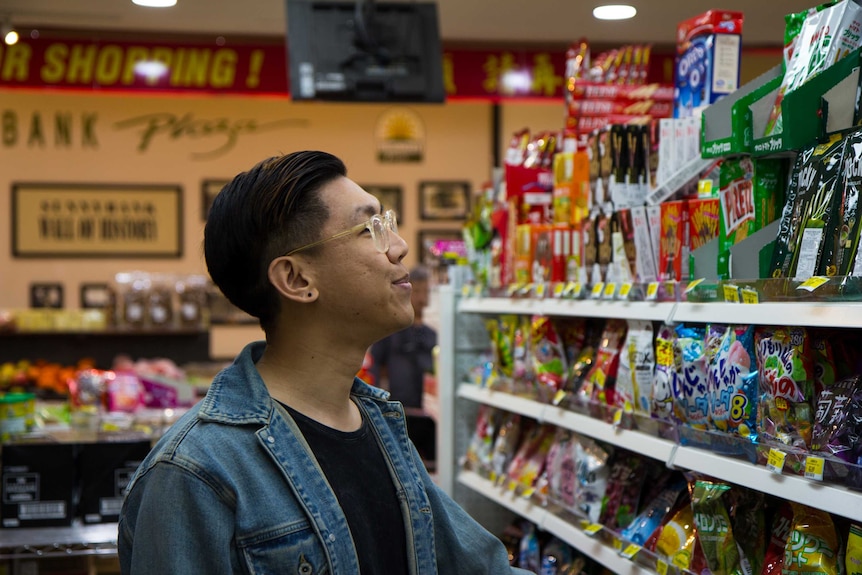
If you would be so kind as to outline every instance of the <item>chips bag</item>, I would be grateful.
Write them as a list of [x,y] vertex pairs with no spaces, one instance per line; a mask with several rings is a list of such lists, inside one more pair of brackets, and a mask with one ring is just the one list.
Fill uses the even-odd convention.
[[740,565],[739,553],[733,533],[729,515],[723,498],[731,488],[729,484],[723,483],[716,483],[704,480],[697,480],[693,489],[691,502],[694,521],[697,531],[697,536],[704,552],[705,558],[712,575],[744,575]]
[[845,557],[846,569],[846,575],[862,575],[862,526],[853,523],[850,528],[848,535]]
[[538,400],[545,403],[550,403],[555,396],[563,387],[567,366],[564,346],[549,316],[536,315],[532,317],[531,330],[532,343],[531,348],[532,373],[534,374]]
[[795,502],[790,502],[793,512],[792,529],[785,545],[784,563],[782,571],[783,575],[798,573],[817,573],[829,575],[836,575],[840,574],[839,559],[839,541],[834,523],[827,512],[806,506]]
[[681,324],[676,328],[675,352],[681,357],[681,379],[685,403],[685,418],[684,423],[693,428],[704,430],[708,428],[710,409],[707,376],[707,360],[705,346],[705,330],[701,327],[686,326]]
[[784,563],[785,555],[785,549],[793,523],[793,511],[789,502],[785,501],[780,505],[773,518],[770,534],[770,538],[765,555],[760,575],[781,575]]

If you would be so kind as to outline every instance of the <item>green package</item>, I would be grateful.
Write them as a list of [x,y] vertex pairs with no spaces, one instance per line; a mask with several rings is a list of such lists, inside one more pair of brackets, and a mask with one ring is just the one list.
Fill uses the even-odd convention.
[[730,279],[730,249],[776,219],[778,215],[779,206],[783,205],[784,193],[786,185],[786,160],[779,158],[753,159],[747,156],[724,159],[721,165],[719,178],[720,182],[720,203],[719,238],[717,272],[720,279]]
[[730,518],[724,500],[724,496],[730,489],[730,485],[723,483],[712,482],[704,480],[697,480],[692,495],[691,504],[699,542],[703,551],[709,569],[713,575],[743,575],[738,548],[733,536]]

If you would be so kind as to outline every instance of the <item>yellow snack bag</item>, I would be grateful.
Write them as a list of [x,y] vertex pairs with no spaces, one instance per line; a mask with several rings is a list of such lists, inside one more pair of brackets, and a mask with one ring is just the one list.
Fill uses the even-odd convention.
[[783,575],[787,575],[795,573],[815,573],[827,575],[836,575],[840,573],[838,562],[839,541],[835,527],[831,517],[827,512],[809,507],[799,503],[791,502],[793,510],[793,520],[791,532],[785,545],[785,557],[782,571]]

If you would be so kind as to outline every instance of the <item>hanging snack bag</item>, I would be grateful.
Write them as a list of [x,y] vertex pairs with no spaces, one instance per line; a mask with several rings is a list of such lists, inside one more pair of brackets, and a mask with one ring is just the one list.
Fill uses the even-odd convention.
[[669,481],[654,499],[647,501],[646,506],[639,514],[620,534],[623,539],[632,543],[643,546],[674,506],[682,493],[687,489],[683,476],[679,475]]
[[762,492],[735,485],[726,496],[731,525],[739,551],[740,565],[744,573],[760,574],[763,565],[766,548],[766,534],[765,497]]
[[615,389],[615,405],[619,408],[629,411],[635,411],[649,413],[649,399],[655,362],[653,348],[653,329],[651,321],[641,320],[627,320],[628,327],[625,340],[620,351],[620,358]]
[[508,485],[509,489],[521,495],[530,495],[534,489],[536,481],[542,472],[546,458],[554,437],[554,427],[547,425],[537,425],[532,427],[518,448],[507,469]]
[[739,554],[736,542],[734,538],[729,515],[724,500],[725,495],[731,488],[729,484],[719,483],[703,480],[697,480],[693,489],[691,502],[698,538],[704,553],[709,569],[713,575],[742,575]]
[[[698,573],[702,570],[697,566],[701,563],[705,563],[702,559],[702,552],[697,540],[697,533],[694,521],[694,517],[691,506],[687,504],[679,507],[673,514],[670,520],[661,528],[656,540],[655,547],[656,554],[665,559],[669,564]],[[690,500],[686,496],[686,504]]]
[[799,327],[758,327],[755,332],[755,342],[758,368],[760,373],[760,396],[758,404],[758,432],[764,440],[777,442],[804,449],[810,446],[813,422],[813,368],[807,329]]
[[862,526],[856,524],[852,524],[849,530],[847,541],[845,559],[846,567],[846,575],[862,575]]
[[[828,454],[854,466],[858,464],[862,455],[862,376],[857,375],[840,381],[822,390],[817,397],[814,428],[811,446],[811,450]],[[855,487],[861,487],[858,483],[859,472],[850,467],[833,463],[828,460],[823,474],[826,479],[840,478],[850,482]]]
[[531,359],[538,400],[545,403],[550,403],[555,396],[563,387],[567,366],[564,347],[560,337],[550,317],[539,315],[533,315],[531,325]]
[[610,469],[604,502],[599,521],[604,526],[615,531],[626,527],[631,524],[637,514],[641,493],[646,475],[646,464],[642,457],[634,453],[624,450],[616,450],[611,460]]
[[557,430],[554,443],[549,451],[546,466],[548,477],[548,500],[571,511],[576,510],[577,462],[578,438],[571,432],[560,426]]
[[656,365],[652,383],[650,402],[650,412],[653,418],[668,422],[675,421],[683,421],[685,412],[684,403],[678,376],[679,368],[679,361],[674,349],[674,327],[664,323],[659,329],[656,336]]
[[512,345],[514,361],[512,379],[512,393],[529,397],[534,397],[532,364],[531,359],[531,324],[529,315],[516,316],[512,333]]
[[789,503],[793,510],[793,521],[791,530],[785,546],[785,556],[782,574],[787,575],[798,573],[819,573],[829,575],[837,575],[842,572],[839,563],[839,553],[840,543],[834,523],[827,512],[794,502]]
[[707,360],[704,343],[705,331],[702,327],[695,327],[680,325],[677,329],[677,337],[674,344],[676,352],[681,360],[681,380],[686,408],[685,423],[692,428],[703,430],[708,428],[710,410],[707,377]]
[[532,522],[524,520],[522,523],[523,536],[520,543],[519,548],[518,566],[533,572],[538,572],[541,561],[540,545],[536,527]]
[[818,166],[820,158],[824,152],[821,145],[813,145],[803,149],[797,154],[785,196],[785,201],[782,211],[770,268],[770,276],[774,278],[782,278],[791,277],[791,270],[809,199],[818,183]]
[[602,511],[609,474],[609,459],[613,453],[612,448],[603,446],[591,439],[581,437],[577,446],[577,478],[576,499],[577,509],[592,523],[598,522]]
[[531,428],[529,424],[524,425],[520,414],[506,412],[495,439],[491,456],[491,462],[489,474],[491,481],[497,483],[505,480],[507,468],[518,447],[523,427],[527,427],[527,431]]
[[754,326],[731,326],[725,330],[716,354],[710,364],[711,414],[712,425],[718,430],[738,435],[754,442],[757,438],[757,405],[759,393],[758,373],[754,348]]
[[596,361],[587,375],[586,379],[579,392],[582,401],[601,405],[614,405],[614,386],[618,371],[620,350],[626,334],[627,327],[624,320],[612,318],[607,320],[602,334],[601,343],[598,350]]
[[769,541],[760,573],[762,575],[782,575],[785,557],[785,550],[793,524],[793,511],[789,502],[783,501],[780,505],[773,518]]
[[489,406],[482,404],[479,408],[475,428],[466,452],[465,467],[487,477],[490,473],[491,459],[495,437],[496,425],[501,417],[501,413]]
[[766,135],[781,133],[783,129],[782,123],[781,104],[785,95],[793,91],[847,55],[859,46],[860,37],[858,31],[862,25],[862,8],[852,0],[842,0],[823,4],[815,10],[807,12],[798,37],[795,42],[792,54],[788,63],[765,131]]
[[845,136],[845,144],[843,178],[843,196],[841,202],[841,223],[839,235],[839,246],[837,257],[838,275],[850,275],[857,276],[862,275],[862,256],[859,249],[860,233],[860,222],[862,215],[859,203],[862,190],[862,130],[857,130]]

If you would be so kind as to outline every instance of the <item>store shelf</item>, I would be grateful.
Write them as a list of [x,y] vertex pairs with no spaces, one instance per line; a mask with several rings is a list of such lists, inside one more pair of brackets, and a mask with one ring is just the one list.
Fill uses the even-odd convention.
[[526,416],[541,422],[555,425],[575,432],[664,462],[669,466],[698,472],[790,500],[795,501],[836,514],[852,518],[862,517],[862,493],[852,491],[841,486],[823,483],[788,474],[776,474],[765,467],[693,447],[679,445],[673,441],[652,436],[636,430],[623,429],[592,417],[503,392],[490,390],[470,384],[461,384],[458,388],[458,397]]
[[862,515],[862,494],[840,486],[822,483],[792,475],[775,473],[763,466],[755,465],[743,460],[732,459],[697,448],[681,446],[676,451],[669,464],[675,467],[696,471],[739,485],[757,490],[789,500],[805,504],[838,515],[858,520]]
[[9,529],[0,529],[0,560],[13,559],[80,556],[87,555],[117,555],[117,522],[92,525],[75,525],[67,527],[21,528]]
[[473,472],[463,471],[458,475],[459,483],[488,498],[498,504],[531,521],[540,529],[555,535],[583,553],[619,575],[649,575],[654,573],[620,555],[616,549],[597,538],[589,536],[581,529],[564,519],[505,488],[497,485]]
[[566,316],[632,319],[667,321],[677,304],[673,302],[648,302],[601,300],[530,299],[490,298],[467,298],[460,301],[458,311],[464,313],[509,314],[538,314],[552,316]]
[[862,304],[855,302],[850,303],[814,302],[774,302],[754,304],[748,304],[724,302],[696,303],[692,302],[681,302],[677,306],[671,319],[675,322],[702,322],[719,321],[725,323],[765,325],[794,325],[814,327],[838,327],[857,328],[862,327]]
[[665,462],[669,461],[676,446],[675,442],[651,436],[637,431],[624,429],[588,416],[558,407],[515,396],[504,392],[496,391],[470,384],[461,384],[458,388],[458,397],[484,404],[532,418],[540,422],[552,424],[601,441],[632,450],[652,458]]

